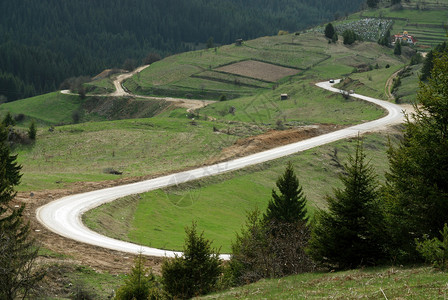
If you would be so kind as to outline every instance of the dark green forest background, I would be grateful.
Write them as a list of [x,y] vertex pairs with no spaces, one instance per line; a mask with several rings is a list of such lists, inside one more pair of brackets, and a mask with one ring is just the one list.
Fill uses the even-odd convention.
[[50,91],[57,89],[63,80],[70,77],[84,75],[94,75],[107,68],[121,67],[126,59],[131,58],[140,62],[149,52],[155,52],[163,56],[189,50],[197,43],[205,43],[211,36],[217,44],[228,44],[238,38],[249,39],[261,36],[276,34],[280,30],[297,31],[335,18],[357,10],[364,0],[176,0],[29,0],[1,0],[0,5],[0,101],[10,101]]

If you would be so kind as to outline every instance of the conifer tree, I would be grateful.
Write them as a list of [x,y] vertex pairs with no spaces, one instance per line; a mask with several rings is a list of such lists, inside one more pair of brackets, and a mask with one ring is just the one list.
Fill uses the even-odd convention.
[[173,259],[169,259],[165,260],[162,266],[162,281],[166,292],[172,297],[178,299],[187,299],[191,297],[208,293],[212,291],[221,273],[221,260],[218,252],[211,248],[212,241],[205,239],[202,232],[199,236],[197,230],[197,224],[193,221],[192,228],[186,228],[187,237],[185,241],[183,255],[177,256]]
[[280,193],[279,195],[273,188],[272,193],[272,198],[269,203],[265,214],[264,215],[264,220],[269,222],[274,220],[280,222],[293,223],[299,221],[307,222],[308,221],[306,205],[307,201],[305,197],[296,175],[295,174],[293,166],[291,162],[289,162],[283,175],[277,179],[276,185]]
[[404,138],[397,147],[390,147],[389,154],[390,171],[386,174],[385,201],[386,214],[391,234],[393,244],[389,247],[407,255],[404,259],[416,259],[414,239],[426,236],[430,238],[437,237],[447,220],[448,212],[448,91],[447,87],[448,77],[448,54],[441,55],[437,54],[434,58],[434,66],[427,83],[421,82],[417,97],[419,104],[414,106],[415,113],[408,117],[405,123]]
[[36,138],[36,134],[37,132],[36,128],[35,123],[36,122],[32,121],[29,127],[28,131],[28,135],[29,139],[33,140],[33,142]]
[[15,122],[10,113],[9,111],[4,118],[2,122],[2,124],[5,126],[3,127],[15,126]]
[[362,143],[359,139],[354,157],[350,155],[348,164],[344,166],[346,172],[340,176],[344,189],[334,189],[334,196],[327,196],[328,210],[322,210],[317,213],[316,222],[314,226],[309,244],[309,252],[314,259],[326,266],[339,269],[353,268],[362,265],[369,265],[373,264],[383,257],[381,231],[382,217],[378,202],[378,195],[376,177],[372,167],[366,159],[363,149]]
[[25,224],[22,217],[25,206],[23,205],[16,209],[11,206],[11,202],[16,194],[13,188],[19,184],[21,176],[20,172],[21,166],[17,164],[16,160],[17,156],[10,154],[9,146],[7,143],[7,134],[3,125],[0,125],[0,299],[15,299],[19,297],[26,298],[33,289],[35,285],[43,276],[42,271],[36,271],[33,267],[37,254],[38,249],[35,246],[33,240],[29,238],[29,224]]
[[333,23],[328,23],[325,28],[324,33],[327,38],[332,39],[336,32],[333,25],[331,24]]

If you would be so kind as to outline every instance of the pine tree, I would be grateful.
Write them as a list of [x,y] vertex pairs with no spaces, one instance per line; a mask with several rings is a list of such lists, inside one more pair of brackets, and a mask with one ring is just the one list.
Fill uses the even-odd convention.
[[191,297],[208,293],[212,291],[221,273],[221,260],[218,252],[211,248],[211,242],[203,237],[203,232],[198,236],[197,229],[197,224],[193,221],[192,228],[186,228],[187,235],[182,256],[177,256],[173,259],[169,259],[165,260],[162,266],[162,281],[166,292],[172,297],[178,299],[186,299]]
[[349,163],[344,165],[346,172],[340,176],[344,189],[334,189],[334,196],[327,196],[328,210],[320,210],[317,214],[309,245],[309,252],[316,261],[332,268],[343,269],[357,267],[361,265],[370,265],[375,263],[384,256],[382,248],[383,243],[381,238],[382,226],[382,217],[378,202],[378,195],[376,178],[372,166],[367,162],[363,149],[362,143],[359,139],[354,157],[349,155]]
[[417,97],[419,104],[414,107],[416,112],[409,117],[405,123],[404,138],[397,147],[390,147],[389,154],[390,171],[386,174],[385,201],[385,208],[387,208],[387,217],[393,243],[390,248],[398,251],[407,254],[409,259],[415,259],[415,246],[414,239],[426,235],[431,238],[438,236],[439,232],[446,222],[448,213],[448,91],[447,87],[448,77],[448,54],[434,56],[434,66],[427,83],[421,82]]
[[293,223],[299,221],[307,222],[308,221],[306,205],[307,201],[298,180],[297,176],[295,174],[293,166],[291,162],[289,162],[283,176],[279,177],[276,183],[277,188],[279,189],[280,195],[273,189],[272,192],[272,198],[268,204],[267,210],[264,216],[264,220],[268,222],[275,220],[279,222]]
[[33,240],[29,238],[29,224],[25,224],[22,217],[25,206],[23,205],[17,209],[12,208],[10,204],[15,195],[14,187],[19,184],[21,176],[20,172],[21,166],[17,164],[16,160],[17,156],[10,154],[10,150],[7,142],[7,134],[3,125],[0,125],[0,299],[15,299],[19,297],[26,298],[43,276],[42,271],[36,271],[33,267],[37,254],[38,249],[36,248]]

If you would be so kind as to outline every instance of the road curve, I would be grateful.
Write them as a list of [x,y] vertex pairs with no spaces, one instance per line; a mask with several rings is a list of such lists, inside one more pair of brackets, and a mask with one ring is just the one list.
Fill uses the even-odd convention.
[[[82,222],[82,214],[87,211],[100,205],[128,195],[137,194],[198,179],[239,169],[293,154],[342,139],[356,136],[365,132],[380,129],[385,126],[402,122],[403,118],[403,112],[401,107],[392,103],[352,93],[350,96],[377,104],[388,111],[388,115],[377,120],[357,125],[333,132],[269,150],[229,161],[140,182],[69,196],[56,200],[38,208],[36,212],[37,218],[46,228],[60,235],[80,242],[115,250],[136,254],[141,253],[148,256],[171,257],[182,253],[158,249],[139,245],[110,238],[99,234],[87,228]],[[332,87],[331,83],[325,82],[315,84],[320,87],[339,94],[343,91]],[[222,254],[221,259],[229,259],[229,254]]]

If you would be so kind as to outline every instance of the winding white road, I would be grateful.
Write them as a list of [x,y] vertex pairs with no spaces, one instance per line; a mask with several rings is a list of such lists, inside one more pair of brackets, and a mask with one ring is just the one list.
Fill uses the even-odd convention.
[[[388,111],[388,115],[380,119],[347,128],[298,142],[222,163],[135,183],[65,197],[49,203],[37,209],[36,213],[39,221],[50,230],[60,235],[80,242],[115,250],[136,254],[140,253],[150,256],[163,256],[170,257],[182,253],[147,247],[106,237],[88,229],[82,222],[81,218],[83,213],[100,205],[128,195],[137,194],[201,178],[239,169],[293,154],[342,139],[356,136],[365,132],[377,130],[389,125],[403,122],[403,112],[401,107],[392,103],[356,94],[350,96],[379,105]],[[315,85],[333,92],[341,93],[341,90],[332,87],[332,83],[322,82]],[[229,255],[223,254],[221,259],[229,259]]]

